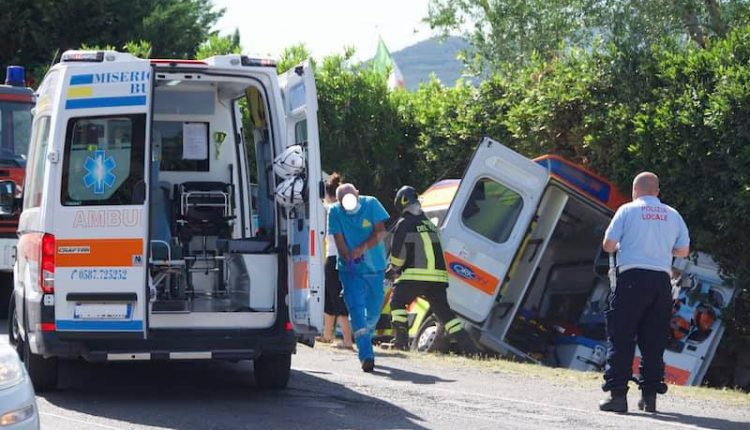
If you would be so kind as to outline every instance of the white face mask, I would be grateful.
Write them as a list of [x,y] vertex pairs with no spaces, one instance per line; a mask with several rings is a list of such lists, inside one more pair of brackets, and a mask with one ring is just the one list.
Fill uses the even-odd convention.
[[356,195],[350,193],[344,196],[341,203],[346,212],[350,214],[354,214],[358,212],[361,206],[359,199]]

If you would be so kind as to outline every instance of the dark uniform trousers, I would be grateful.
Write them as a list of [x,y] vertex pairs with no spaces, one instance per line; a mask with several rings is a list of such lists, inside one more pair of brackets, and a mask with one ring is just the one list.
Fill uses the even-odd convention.
[[641,353],[640,374],[639,384],[641,391],[649,393],[665,393],[667,388],[663,382],[664,372],[663,354],[668,342],[672,305],[670,278],[666,272],[641,269],[629,269],[618,275],[616,289],[610,296],[609,309],[605,312],[608,343],[607,364],[605,369],[603,390],[615,393],[627,392],[627,385],[632,376],[632,370],[636,341]]
[[398,282],[395,286],[391,297],[390,304],[392,310],[400,310],[404,308],[418,297],[423,297],[428,301],[432,310],[438,319],[444,326],[456,318],[455,314],[450,308],[447,299],[447,283],[409,280]]

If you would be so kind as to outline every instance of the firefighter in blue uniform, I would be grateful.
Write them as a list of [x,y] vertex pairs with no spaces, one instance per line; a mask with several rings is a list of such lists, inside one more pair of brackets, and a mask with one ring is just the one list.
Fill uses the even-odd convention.
[[686,257],[689,253],[689,236],[687,227],[679,212],[659,201],[659,181],[655,173],[643,172],[634,178],[632,192],[633,201],[619,208],[606,231],[603,246],[604,251],[611,253],[617,251],[617,273],[616,286],[610,297],[609,309],[605,312],[607,334],[609,346],[603,388],[609,395],[598,405],[602,411],[627,412],[627,400],[628,382],[632,376],[632,366],[636,342],[641,352],[640,379],[641,399],[638,405],[640,409],[649,412],[656,412],[656,395],[665,393],[663,353],[668,342],[672,304],[670,279],[672,262],[672,257]]
[[395,227],[386,277],[394,281],[394,288],[390,300],[392,328],[395,336],[393,348],[408,350],[408,314],[405,307],[418,297],[423,297],[430,303],[430,307],[443,326],[448,337],[456,340],[464,353],[477,353],[476,347],[464,329],[464,324],[449,307],[446,290],[448,281],[444,258],[436,227],[422,212],[416,190],[410,186],[404,186],[397,192],[394,202],[395,207],[400,215]]

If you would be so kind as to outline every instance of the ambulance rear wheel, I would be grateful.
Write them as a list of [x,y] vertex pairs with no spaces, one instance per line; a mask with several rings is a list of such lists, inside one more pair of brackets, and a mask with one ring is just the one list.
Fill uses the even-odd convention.
[[19,317],[18,312],[15,305],[15,301],[11,300],[9,308],[9,313],[10,317],[8,321],[8,333],[9,343],[15,350],[20,358],[23,360],[23,343],[20,331]]
[[30,378],[35,389],[38,392],[53,390],[57,388],[58,376],[58,362],[56,358],[44,358],[43,356],[32,353],[29,345],[27,341],[23,341],[21,347],[23,354],[22,358]]
[[15,308],[15,304],[13,300],[10,301],[8,314],[10,317],[7,324],[9,324],[8,329],[9,344],[13,347],[18,351],[20,356],[21,352],[18,348],[19,341],[20,335],[20,328],[18,322],[18,316]]
[[416,336],[412,342],[411,349],[418,352],[447,352],[449,347],[444,328],[434,314],[426,318],[420,327]]
[[254,377],[256,382],[256,386],[262,389],[281,389],[286,388],[290,377],[291,367],[291,354],[265,354],[254,360]]
[[9,304],[11,300],[13,293],[13,278],[12,274],[4,273],[0,273],[0,319],[10,318],[10,314],[4,313],[9,310]]

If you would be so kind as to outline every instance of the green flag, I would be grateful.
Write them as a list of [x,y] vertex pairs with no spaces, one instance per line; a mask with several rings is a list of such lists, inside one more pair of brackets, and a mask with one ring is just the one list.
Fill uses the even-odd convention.
[[374,71],[384,74],[388,73],[388,85],[390,89],[399,88],[404,88],[405,84],[403,76],[400,71],[383,40],[380,36],[376,54],[372,61],[372,66]]
[[383,37],[379,37],[379,41],[376,53],[372,63],[373,69],[378,72],[384,74],[388,72],[391,67],[392,61],[391,55],[382,38]]

